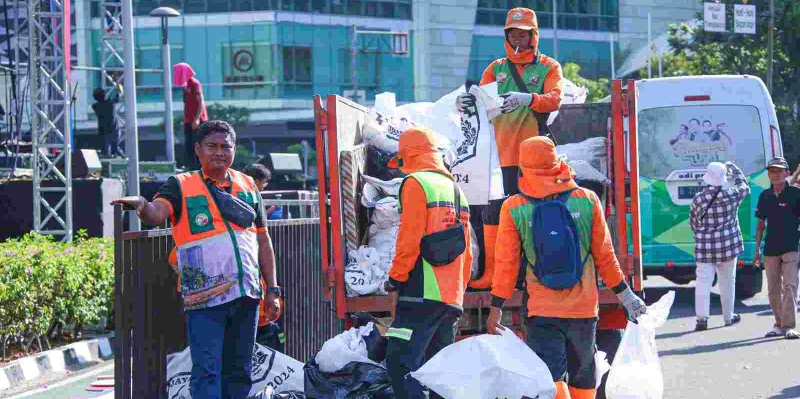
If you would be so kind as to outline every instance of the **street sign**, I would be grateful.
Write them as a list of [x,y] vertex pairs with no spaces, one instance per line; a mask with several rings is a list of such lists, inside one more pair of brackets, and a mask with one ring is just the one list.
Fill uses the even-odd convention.
[[738,4],[734,4],[734,33],[751,34],[756,34],[756,5]]
[[726,32],[726,22],[725,3],[716,3],[706,2],[704,5],[704,30],[708,32]]

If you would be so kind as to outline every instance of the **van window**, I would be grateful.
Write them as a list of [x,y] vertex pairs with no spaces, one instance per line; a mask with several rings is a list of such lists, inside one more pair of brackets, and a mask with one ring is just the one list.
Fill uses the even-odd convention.
[[723,162],[732,161],[748,175],[762,170],[765,166],[766,158],[759,113],[757,107],[746,105],[700,105],[657,108],[643,110],[638,113],[640,175],[650,178],[664,180],[672,171],[686,169],[704,169],[709,162],[716,161]]

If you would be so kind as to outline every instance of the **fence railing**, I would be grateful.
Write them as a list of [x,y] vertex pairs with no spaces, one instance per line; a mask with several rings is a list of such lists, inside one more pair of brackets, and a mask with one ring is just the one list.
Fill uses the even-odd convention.
[[[166,397],[166,377],[167,355],[187,348],[186,328],[180,295],[177,291],[178,277],[168,263],[169,254],[174,245],[170,229],[163,229],[122,233],[123,212],[118,205],[115,210],[115,397],[121,399]],[[343,330],[344,326],[328,303],[323,300],[324,282],[321,265],[318,201],[314,200],[278,200],[264,199],[266,207],[277,205],[286,207],[293,218],[267,221],[268,231],[272,240],[277,263],[278,283],[283,288],[285,307],[282,322],[286,337],[286,354],[303,362],[316,353],[325,341]]]

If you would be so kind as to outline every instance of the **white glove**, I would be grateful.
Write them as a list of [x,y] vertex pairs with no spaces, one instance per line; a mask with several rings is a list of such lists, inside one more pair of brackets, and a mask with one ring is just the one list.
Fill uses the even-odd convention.
[[512,112],[521,107],[526,107],[530,106],[533,98],[532,94],[528,93],[516,92],[508,92],[500,96],[504,99],[502,107],[502,112],[505,114]]
[[458,110],[464,113],[468,114],[472,114],[477,113],[476,101],[476,97],[472,94],[466,92],[458,95],[456,99],[456,106]]
[[642,315],[647,313],[647,307],[643,300],[634,294],[629,286],[623,293],[616,294],[626,311],[628,319],[634,322]]

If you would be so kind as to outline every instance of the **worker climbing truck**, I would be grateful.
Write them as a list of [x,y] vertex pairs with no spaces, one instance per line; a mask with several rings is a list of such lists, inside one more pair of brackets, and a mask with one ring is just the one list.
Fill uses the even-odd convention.
[[[352,315],[366,312],[380,319],[389,316],[390,306],[387,295],[374,295],[349,297],[346,291],[345,270],[348,252],[357,249],[367,241],[367,208],[362,206],[361,195],[369,154],[368,147],[361,136],[369,109],[337,95],[314,96],[318,184],[320,207],[320,237],[323,274],[327,284],[323,287],[325,298],[349,329]],[[631,80],[624,86],[622,80],[613,80],[611,103],[564,105],[551,128],[559,145],[580,142],[593,137],[606,138],[605,164],[598,169],[607,176],[610,183],[591,187],[602,201],[615,246],[615,250],[627,282],[642,297],[642,249],[640,221],[638,137],[636,115],[636,82]],[[600,304],[598,327],[598,348],[613,356],[627,322],[624,311],[615,294],[598,279]],[[458,322],[458,339],[486,332],[485,320],[490,307],[491,295],[489,291],[467,290],[464,299],[464,313]],[[520,314],[522,293],[518,290],[506,304],[502,322],[522,337],[524,316]],[[473,218],[481,213],[472,208]]]

